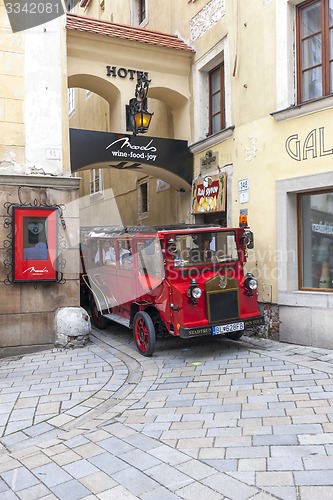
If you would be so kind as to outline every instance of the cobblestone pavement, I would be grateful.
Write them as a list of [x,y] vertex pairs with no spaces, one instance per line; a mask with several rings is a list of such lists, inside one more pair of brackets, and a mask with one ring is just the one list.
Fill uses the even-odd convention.
[[111,324],[105,332],[93,331],[91,343],[84,348],[69,351],[57,349],[0,360],[0,500],[20,498],[24,500],[47,499],[155,500],[192,499],[267,500],[272,498],[294,500],[333,499],[333,351],[284,344],[246,336],[238,343],[223,338],[197,339],[188,342],[172,338],[157,342],[156,351],[152,358],[144,358],[136,352],[129,330]]

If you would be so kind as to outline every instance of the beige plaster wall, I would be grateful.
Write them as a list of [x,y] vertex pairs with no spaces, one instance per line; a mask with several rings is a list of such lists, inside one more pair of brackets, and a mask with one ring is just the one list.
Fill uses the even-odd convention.
[[[64,91],[66,63],[64,16],[55,19],[44,25],[17,33],[12,32],[3,0],[0,3],[0,138],[0,174],[29,174],[38,170],[47,174],[58,175],[69,172],[68,150],[68,119],[63,107],[67,105],[67,95]],[[59,159],[49,159],[46,151],[50,148],[56,148],[59,153]]]
[[[57,308],[79,305],[79,253],[79,213],[78,204],[79,180],[62,177],[69,173],[68,120],[67,111],[67,85],[64,16],[38,27],[18,33],[12,33],[4,3],[0,1],[0,211],[0,356],[51,346],[54,341],[54,313]],[[66,228],[59,229],[60,241],[62,245],[59,257],[65,264],[63,271],[64,284],[52,283],[36,284],[4,284],[10,281],[10,266],[12,257],[10,251],[12,226],[3,226],[8,217],[4,203],[31,204],[63,205]],[[48,159],[47,148],[54,147],[59,151],[59,160]]]
[[[79,239],[78,197],[79,179],[18,176],[0,176],[1,189],[0,200],[0,297],[0,355],[6,355],[49,346],[54,343],[54,314],[57,308],[73,306],[79,306],[79,261],[78,257]],[[11,264],[12,260],[11,242],[12,234],[12,226],[5,226],[6,220],[11,220],[4,206],[5,203],[40,205],[46,204],[63,206],[63,219],[65,226],[59,224],[59,258],[65,264],[62,269],[64,283],[11,283],[10,265],[6,267],[5,263]]]
[[3,0],[0,0],[0,29],[1,33],[0,40],[0,173],[12,167],[15,163],[22,164],[24,161],[24,127],[23,106],[24,98],[24,40],[21,33],[12,33]]

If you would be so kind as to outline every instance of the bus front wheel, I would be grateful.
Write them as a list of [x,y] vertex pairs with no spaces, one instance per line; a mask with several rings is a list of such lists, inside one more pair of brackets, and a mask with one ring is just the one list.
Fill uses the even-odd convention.
[[134,338],[138,351],[143,355],[148,357],[152,355],[154,351],[155,347],[156,339],[156,335],[152,319],[147,312],[141,311],[135,315],[133,323],[133,330]]

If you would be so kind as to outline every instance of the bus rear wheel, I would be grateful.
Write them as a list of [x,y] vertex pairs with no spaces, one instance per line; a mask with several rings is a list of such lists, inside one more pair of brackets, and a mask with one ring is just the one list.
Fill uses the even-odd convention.
[[103,330],[107,327],[107,319],[101,315],[101,314],[96,305],[96,303],[92,295],[90,298],[90,310],[93,323],[98,329]]
[[140,353],[141,354],[148,357],[152,355],[155,349],[156,335],[152,319],[147,312],[141,311],[135,314],[133,325],[133,333],[137,348]]

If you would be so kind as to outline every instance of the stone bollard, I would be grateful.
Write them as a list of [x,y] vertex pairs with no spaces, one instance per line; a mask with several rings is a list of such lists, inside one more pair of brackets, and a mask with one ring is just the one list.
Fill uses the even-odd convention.
[[70,348],[77,347],[82,347],[87,344],[91,330],[91,324],[89,314],[81,307],[64,307],[56,310],[55,315],[55,346],[58,347]]

